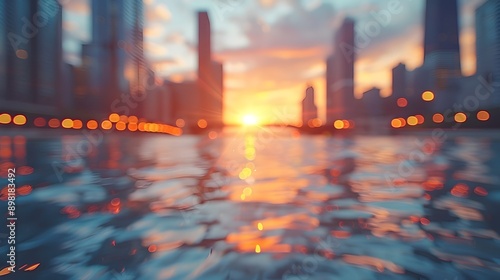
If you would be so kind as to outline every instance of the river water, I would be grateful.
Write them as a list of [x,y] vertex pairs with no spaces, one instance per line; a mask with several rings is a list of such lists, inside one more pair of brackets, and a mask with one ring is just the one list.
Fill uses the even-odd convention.
[[[320,136],[300,135],[298,131],[276,128],[243,128],[207,136],[180,136],[114,134],[102,135],[97,132],[54,136],[13,134],[0,136],[0,177],[3,181],[0,205],[7,212],[7,168],[16,167],[16,272],[5,274],[6,279],[338,279],[500,279],[500,135],[495,132],[478,134],[473,132],[458,133],[435,131],[413,136]],[[8,251],[7,234],[2,230],[0,247],[4,260]]]

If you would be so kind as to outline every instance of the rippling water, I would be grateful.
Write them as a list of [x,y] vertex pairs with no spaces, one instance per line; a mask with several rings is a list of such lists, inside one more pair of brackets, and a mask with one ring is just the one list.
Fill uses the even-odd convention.
[[[500,279],[500,203],[500,136],[494,133],[478,137],[472,133],[453,136],[447,132],[413,136],[367,136],[345,137],[305,136],[291,130],[263,129],[230,132],[218,135],[173,137],[108,135],[101,139],[82,134],[56,137],[0,136],[1,179],[5,181],[7,168],[15,165],[17,174],[17,272],[5,276],[20,279],[404,279]],[[2,192],[0,206],[7,210],[5,187]],[[5,233],[1,238],[1,252],[7,252]]]

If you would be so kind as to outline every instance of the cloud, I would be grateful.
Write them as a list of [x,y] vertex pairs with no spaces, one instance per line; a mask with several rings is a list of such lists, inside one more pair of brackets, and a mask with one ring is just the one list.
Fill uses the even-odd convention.
[[158,22],[165,23],[171,20],[172,16],[171,12],[167,6],[163,4],[158,4],[160,5],[146,5],[145,8],[145,19],[149,22]]

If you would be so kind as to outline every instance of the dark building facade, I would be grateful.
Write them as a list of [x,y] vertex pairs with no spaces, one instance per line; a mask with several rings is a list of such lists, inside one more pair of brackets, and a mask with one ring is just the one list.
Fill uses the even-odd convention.
[[62,7],[57,0],[33,0],[31,1],[3,1],[0,5],[0,65],[0,70],[2,78],[0,78],[0,99],[9,100],[9,107],[27,111],[36,110],[34,106],[38,104],[38,108],[51,108],[55,109],[64,105],[59,103],[61,91],[61,72],[63,67],[62,52]]
[[305,96],[302,101],[302,124],[303,126],[307,126],[309,122],[310,121],[314,119],[318,118],[318,112],[317,107],[315,104],[315,94],[314,89],[312,86],[308,86],[305,93]]
[[334,54],[327,59],[326,87],[327,91],[327,126],[331,126],[335,120],[344,119],[352,119],[356,117],[354,113],[354,72],[355,54],[354,50],[355,46],[354,37],[354,21],[349,18],[345,18],[334,38]]

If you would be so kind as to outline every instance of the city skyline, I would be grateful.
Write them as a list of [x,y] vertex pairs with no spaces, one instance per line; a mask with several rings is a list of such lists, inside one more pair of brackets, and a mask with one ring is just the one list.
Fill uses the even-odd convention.
[[[286,119],[292,123],[300,119],[300,101],[303,97],[304,84],[310,82],[316,88],[320,119],[325,120],[325,84],[322,74],[326,69],[323,61],[331,50],[330,45],[334,32],[345,15],[353,17],[361,28],[377,19],[371,14],[385,11],[389,2],[361,1],[362,5],[358,7],[355,2],[311,1],[307,3],[292,1],[288,4],[281,1],[213,1],[204,4],[199,1],[174,2],[170,1],[145,1],[145,53],[159,77],[168,77],[173,81],[192,80],[196,77],[197,58],[195,53],[196,41],[196,11],[207,9],[212,19],[214,38],[214,56],[225,63],[225,122],[238,123],[241,118],[238,111],[253,112],[270,121],[274,119],[273,107],[285,108],[291,114]],[[381,89],[384,97],[391,93],[391,68],[403,61],[409,70],[420,66],[423,55],[423,15],[425,1],[400,1],[402,13],[393,15],[390,24],[381,28],[380,34],[369,38],[369,47],[360,50],[359,57],[355,67],[356,75],[355,93],[359,99],[361,93],[375,86]],[[463,74],[468,75],[475,73],[474,32],[474,9],[484,1],[459,1],[461,18],[461,51]],[[85,1],[74,1],[67,14],[85,16]],[[315,30],[317,34],[311,37],[299,31],[317,24],[329,27],[322,30]],[[283,38],[289,28],[296,28],[299,33],[296,39]],[[389,45],[398,45],[394,52],[386,52]],[[287,69],[294,69],[291,75],[279,74]],[[83,34],[85,29],[83,24],[78,31]],[[256,113],[251,107],[259,107]],[[295,20],[286,20],[293,16]],[[72,20],[71,25],[77,26]]]

